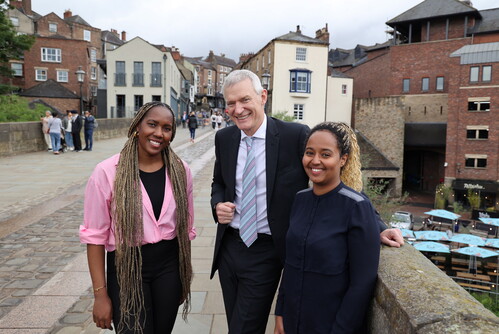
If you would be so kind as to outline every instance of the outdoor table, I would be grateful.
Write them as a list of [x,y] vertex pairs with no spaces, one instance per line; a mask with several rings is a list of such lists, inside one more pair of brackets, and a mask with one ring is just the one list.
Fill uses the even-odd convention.
[[[465,265],[467,266],[469,264],[469,260],[467,259],[452,258],[451,260],[452,264]],[[477,266],[481,266],[481,261],[476,261]]]
[[445,262],[446,260],[447,259],[443,256],[435,256],[431,257],[431,260],[442,262]]
[[[451,269],[457,272],[459,271],[460,272],[468,272],[469,270],[469,268],[468,267],[464,268],[465,267],[460,267],[452,266]],[[481,274],[482,272],[482,270],[477,270],[476,269],[477,273]]]
[[490,286],[486,286],[474,284],[466,283],[462,282],[458,282],[459,285],[464,287],[468,287],[477,289],[490,291],[491,289],[491,287]]
[[491,281],[490,276],[486,275],[474,274],[462,272],[456,272],[456,276],[458,277],[484,281],[489,282]]

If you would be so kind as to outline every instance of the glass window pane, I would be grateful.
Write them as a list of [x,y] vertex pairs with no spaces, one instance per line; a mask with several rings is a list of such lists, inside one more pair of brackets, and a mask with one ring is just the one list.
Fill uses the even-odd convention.
[[436,82],[436,90],[440,91],[444,90],[444,77],[437,77]]
[[492,67],[490,66],[483,66],[482,71],[482,81],[491,81],[491,73]]
[[478,134],[478,138],[481,139],[488,139],[488,133],[489,131],[484,129],[483,130],[479,130]]
[[428,91],[429,89],[429,78],[422,78],[422,91]]
[[471,67],[470,72],[470,82],[478,82],[479,72],[479,67]]
[[468,167],[475,167],[474,162],[475,164],[475,159],[470,158],[466,158],[468,159],[465,159],[465,166]]
[[410,88],[410,79],[403,79],[403,92],[409,92]]
[[487,165],[487,160],[485,159],[477,159],[477,167],[480,168],[485,168]]
[[467,139],[475,139],[476,137],[476,130],[467,130]]

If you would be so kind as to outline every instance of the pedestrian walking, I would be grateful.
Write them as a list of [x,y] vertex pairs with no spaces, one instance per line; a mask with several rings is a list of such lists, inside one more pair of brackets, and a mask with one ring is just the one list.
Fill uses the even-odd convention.
[[213,113],[211,116],[211,121],[212,129],[215,129],[216,127],[217,118],[216,113]]
[[48,151],[52,151],[52,144],[50,136],[49,131],[48,121],[53,117],[51,111],[47,110],[46,112],[45,110],[45,117],[41,117],[40,119],[42,124],[42,132]]
[[72,135],[72,126],[71,113],[68,109],[66,116],[63,118],[62,123],[64,135],[65,143],[66,141],[66,146],[68,150],[73,151],[74,149],[74,145]]
[[184,111],[181,119],[182,127],[185,128],[186,128],[186,124],[188,116],[187,117],[187,113],[188,112]]
[[222,124],[223,120],[223,119],[222,115],[218,112],[217,111],[216,118],[216,122],[219,130],[220,129],[221,129]]
[[[111,321],[118,333],[171,333],[180,304],[184,303],[182,314],[185,321],[190,307],[190,288],[192,276],[190,241],[195,238],[192,177],[189,167],[173,151],[170,144],[175,138],[176,126],[173,112],[169,106],[160,102],[151,102],[142,106],[133,120],[128,132],[128,139],[120,153],[98,164],[89,179],[85,193],[83,224],[80,228],[80,240],[87,245],[88,260],[94,295],[93,319],[97,327],[112,330]],[[105,270],[107,262],[107,279]]]
[[81,152],[82,149],[81,144],[81,140],[80,133],[82,126],[82,118],[75,109],[71,111],[72,117],[72,126],[71,124],[72,130],[72,134],[74,146],[75,147],[74,151],[77,152]]
[[95,122],[96,122],[95,118],[91,113],[90,111],[85,111],[84,124],[84,130],[85,148],[82,150],[88,151],[92,151],[93,143],[93,134],[95,126]]
[[188,123],[190,134],[190,139],[191,143],[194,143],[195,139],[195,134],[196,130],[198,127],[198,120],[194,112],[195,111],[191,111],[187,121]]

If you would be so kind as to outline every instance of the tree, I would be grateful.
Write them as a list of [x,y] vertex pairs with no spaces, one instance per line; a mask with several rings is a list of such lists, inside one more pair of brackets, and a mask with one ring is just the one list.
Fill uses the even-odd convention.
[[[10,67],[9,60],[19,59],[23,56],[24,52],[31,48],[35,41],[35,37],[28,35],[18,35],[8,16],[8,8],[13,8],[8,5],[6,0],[0,0],[0,78],[2,78],[1,82],[5,82],[5,78],[9,78],[13,77],[13,72]],[[0,84],[0,94],[4,94],[12,90],[12,86],[5,84]]]

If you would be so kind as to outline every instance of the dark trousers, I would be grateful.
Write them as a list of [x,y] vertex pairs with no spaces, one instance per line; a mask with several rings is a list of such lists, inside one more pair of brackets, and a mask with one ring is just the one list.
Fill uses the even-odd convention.
[[77,132],[72,132],[73,141],[74,145],[75,151],[81,151],[82,149],[82,147],[80,133],[79,131]]
[[[140,317],[142,322],[145,316],[144,334],[170,333],[173,329],[180,302],[182,285],[181,284],[179,270],[179,254],[178,239],[164,240],[154,244],[149,244],[142,246],[142,274],[145,312],[142,312]],[[116,331],[121,318],[120,309],[119,288],[116,275],[115,260],[115,252],[109,252],[107,255],[108,270],[107,285],[109,295],[111,299],[113,308],[113,323]],[[131,334],[136,332],[126,329],[118,334]]]
[[221,285],[228,324],[229,334],[256,334],[265,333],[266,326],[269,316],[271,307],[280,278],[282,269],[282,264],[275,250],[271,235],[258,234],[258,238],[249,248],[244,244],[239,235],[239,231],[227,227],[220,249],[218,271]]
[[190,133],[190,137],[191,139],[195,139],[195,136],[196,128],[189,128]]
[[85,145],[85,149],[88,150],[92,150],[93,142],[93,129],[85,129],[84,131]]

